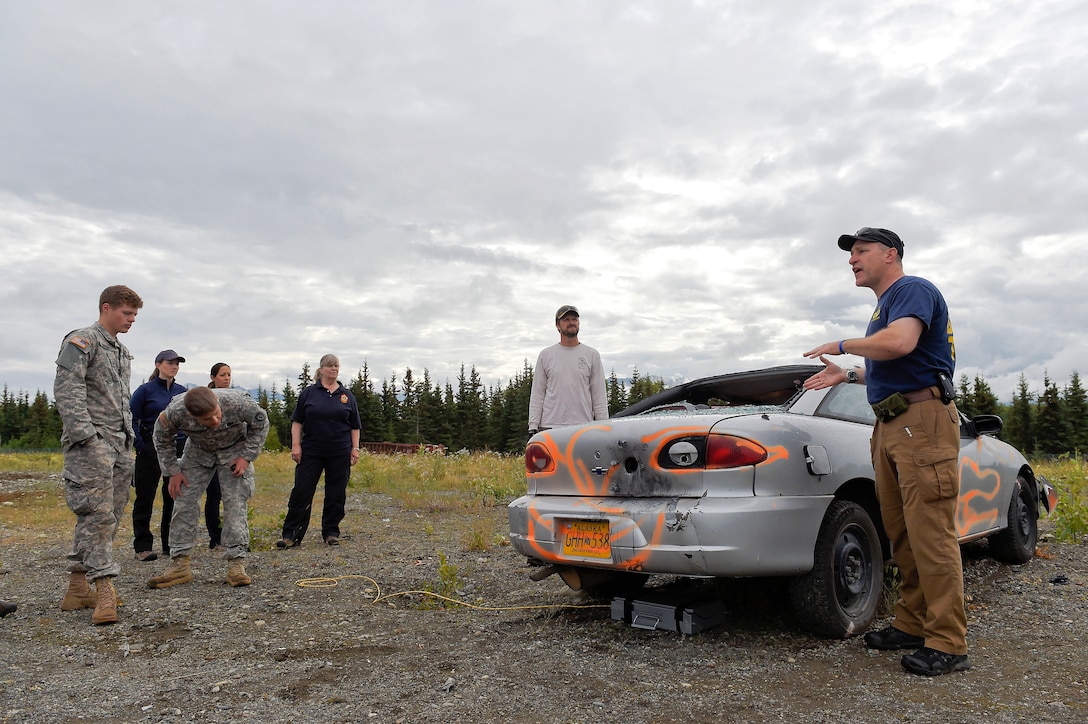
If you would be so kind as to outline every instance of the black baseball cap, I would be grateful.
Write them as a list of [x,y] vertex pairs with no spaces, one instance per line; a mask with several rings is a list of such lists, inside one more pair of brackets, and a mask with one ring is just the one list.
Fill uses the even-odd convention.
[[904,244],[896,233],[886,229],[871,227],[863,227],[853,234],[841,235],[838,240],[838,246],[843,250],[850,252],[855,242],[859,241],[880,243],[888,247],[896,249],[901,260],[904,250]]

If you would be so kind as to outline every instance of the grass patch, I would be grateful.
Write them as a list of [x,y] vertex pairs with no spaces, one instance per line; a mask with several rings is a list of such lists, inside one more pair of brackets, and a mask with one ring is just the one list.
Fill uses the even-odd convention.
[[447,456],[437,453],[375,455],[364,452],[353,471],[352,483],[372,492],[388,495],[400,506],[408,510],[427,512],[457,512],[472,513],[474,509],[506,504],[525,490],[524,466],[521,456],[505,456],[492,453],[459,453]]
[[[0,493],[0,531],[6,540],[10,533],[22,540],[40,539],[52,537],[51,531],[62,530],[67,526],[74,524],[74,518],[67,506],[62,490],[57,491],[41,490],[28,490],[11,493]],[[58,484],[50,483],[54,487]]]
[[[485,551],[504,542],[485,523],[484,509],[506,504],[525,490],[522,456],[506,456],[493,453],[459,453],[448,456],[434,453],[377,455],[364,452],[352,472],[351,487],[389,496],[395,504],[409,511],[463,514],[466,532],[464,544],[467,550]],[[0,494],[0,533],[5,538],[27,540],[61,532],[66,534],[72,523],[59,478],[64,463],[61,452],[0,452],[0,474],[16,474],[33,479],[19,484],[16,491]],[[280,536],[288,498],[293,484],[295,466],[287,451],[263,453],[255,463],[257,490],[250,502],[249,519],[253,549],[269,549]],[[1050,518],[1055,539],[1064,542],[1081,542],[1088,538],[1088,462],[1068,457],[1049,462],[1038,462],[1032,466],[1059,489],[1059,504]],[[320,487],[313,504],[320,510],[323,493]],[[433,528],[424,532],[433,536]]]
[[1058,489],[1059,499],[1056,509],[1050,517],[1053,526],[1053,534],[1056,539],[1063,542],[1084,542],[1088,537],[1088,463],[1083,460],[1064,457],[1052,462],[1040,463],[1034,467],[1036,472],[1042,475]]
[[[352,472],[349,488],[387,495],[401,508],[417,512],[440,512],[460,514],[466,531],[465,550],[484,551],[496,540],[486,509],[505,504],[525,491],[523,458],[488,453],[372,455],[364,452]],[[64,459],[59,452],[0,453],[0,474],[9,473],[30,478],[12,492],[0,494],[0,540],[28,540],[47,536],[68,535],[75,520],[65,504],[63,485],[59,479]],[[293,486],[295,465],[287,451],[265,452],[255,461],[256,492],[249,502],[248,516],[252,549],[269,550],[280,537],[288,499]],[[323,486],[319,488],[314,500],[314,508],[319,512],[323,501]],[[123,522],[119,536],[131,535],[131,518]],[[161,506],[156,503],[155,514],[161,513]],[[157,520],[152,520],[152,530],[157,530]],[[434,535],[433,527],[426,534]]]
[[459,596],[458,591],[463,584],[458,566],[450,562],[443,552],[438,552],[439,560],[438,575],[435,581],[424,586],[424,591],[435,594],[435,596],[423,596],[418,604],[418,608],[422,610],[429,610],[460,607],[456,600]]
[[0,472],[37,473],[47,474],[52,473],[60,474],[63,466],[63,457],[60,451],[53,452],[6,452],[0,453]]
[[466,550],[474,552],[485,552],[490,549],[492,538],[492,532],[490,523],[488,520],[480,518],[472,518],[469,523],[465,536],[465,546]]
[[893,615],[894,607],[898,599],[898,593],[901,580],[900,572],[898,566],[894,562],[887,564],[884,568],[883,573],[881,597],[881,601],[877,611],[877,618]]

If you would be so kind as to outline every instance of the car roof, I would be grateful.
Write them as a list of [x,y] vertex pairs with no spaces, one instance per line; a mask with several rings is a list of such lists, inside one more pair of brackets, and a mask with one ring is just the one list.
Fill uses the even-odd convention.
[[710,399],[720,400],[732,405],[772,405],[785,403],[799,390],[803,381],[812,375],[824,369],[824,365],[807,364],[774,367],[756,370],[731,373],[703,378],[672,387],[640,401],[614,414],[613,418],[635,415],[658,406],[681,402],[693,404],[707,404]]

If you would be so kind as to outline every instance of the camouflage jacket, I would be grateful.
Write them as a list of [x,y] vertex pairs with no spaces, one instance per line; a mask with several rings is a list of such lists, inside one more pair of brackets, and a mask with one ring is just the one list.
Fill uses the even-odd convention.
[[214,389],[222,414],[220,425],[215,429],[207,428],[188,412],[184,405],[185,394],[175,397],[159,417],[154,427],[154,443],[163,476],[173,476],[182,470],[176,456],[175,439],[179,431],[188,437],[182,458],[185,462],[207,467],[229,464],[239,456],[251,462],[259,456],[269,430],[268,415],[247,392],[231,389]]
[[65,337],[56,360],[57,368],[54,386],[54,400],[63,424],[62,445],[66,448],[99,435],[118,451],[131,449],[133,442],[132,418],[128,403],[130,397],[131,353],[117,338],[96,322],[93,326],[71,332]]

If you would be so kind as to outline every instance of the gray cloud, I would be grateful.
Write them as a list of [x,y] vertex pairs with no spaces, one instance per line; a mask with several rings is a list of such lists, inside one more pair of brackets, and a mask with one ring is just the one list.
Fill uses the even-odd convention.
[[158,349],[172,346],[187,356],[182,381],[201,382],[213,361],[230,361],[239,384],[280,384],[325,351],[337,352],[348,371],[367,363],[376,377],[427,367],[438,382],[475,363],[488,384],[510,377],[556,336],[550,314],[563,302],[583,307],[583,336],[622,377],[634,369],[676,380],[753,366],[801,361],[800,353],[821,341],[861,333],[873,299],[855,287],[834,238],[866,224],[894,228],[907,240],[906,270],[933,279],[947,293],[957,331],[960,372],[984,375],[1007,400],[1021,371],[1037,386],[1044,372],[1064,383],[1086,351],[1075,333],[1088,319],[1078,292],[1088,280],[1075,254],[1085,243],[1088,145],[1082,95],[1088,13],[1081,3],[764,3],[757,6],[676,2],[435,3],[133,3],[117,0],[106,7],[66,1],[5,5],[0,24],[0,133],[7,140],[0,149],[0,381],[16,388],[50,388],[56,349],[64,332],[93,320],[96,295],[108,283],[129,283],[147,303],[127,341],[143,377]]

